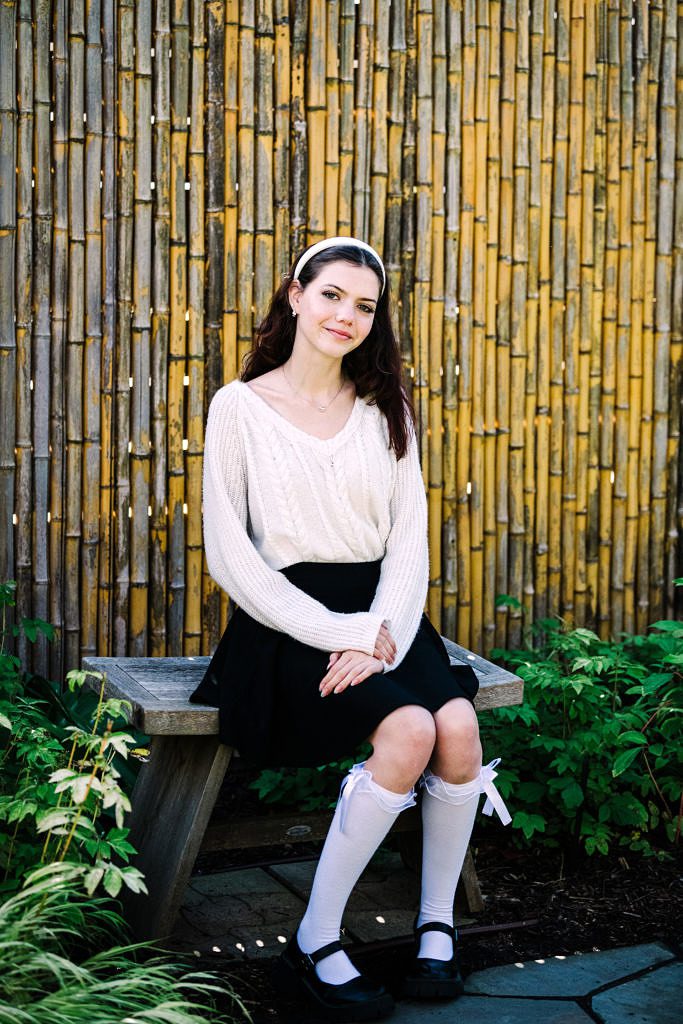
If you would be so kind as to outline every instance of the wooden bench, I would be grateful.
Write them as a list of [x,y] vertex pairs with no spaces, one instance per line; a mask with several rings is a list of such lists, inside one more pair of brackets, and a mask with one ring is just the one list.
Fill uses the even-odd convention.
[[[189,703],[188,698],[201,680],[209,661],[209,657],[156,658],[84,658],[83,668],[106,676],[105,696],[127,699],[132,707],[130,724],[151,737],[150,759],[141,768],[131,799],[130,840],[138,852],[135,863],[145,875],[150,896],[124,895],[126,916],[137,938],[157,938],[170,934],[198,853],[203,850],[247,847],[323,838],[331,815],[312,815],[304,812],[270,815],[265,810],[256,823],[238,822],[220,826],[208,825],[233,752],[218,740],[218,710]],[[480,689],[475,703],[478,710],[522,703],[523,685],[520,678],[444,638],[451,662],[470,664],[479,677]],[[470,860],[466,873],[466,890],[470,911],[482,907],[475,870]],[[399,817],[400,829],[417,828],[416,814]]]

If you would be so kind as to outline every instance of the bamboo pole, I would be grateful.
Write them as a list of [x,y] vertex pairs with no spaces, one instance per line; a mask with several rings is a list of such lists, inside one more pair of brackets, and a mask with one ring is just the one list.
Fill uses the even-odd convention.
[[[496,356],[496,419],[497,427],[496,450],[496,543],[497,551],[496,594],[508,594],[510,590],[509,567],[510,416],[510,381],[512,277],[514,214],[514,106],[515,84],[515,4],[504,1],[502,6],[501,65],[500,96],[501,104],[501,123],[499,195],[500,199],[499,253],[497,273]],[[496,611],[496,646],[506,646],[509,610],[504,605]]]
[[[656,620],[664,616],[665,609],[673,607],[673,575],[675,562],[676,532],[675,512],[668,512],[667,506],[675,508],[676,500],[675,493],[669,493],[669,479],[676,479],[677,438],[678,416],[669,412],[671,378],[677,380],[680,364],[680,344],[672,354],[671,322],[673,286],[673,242],[676,147],[676,23],[677,5],[671,0],[665,0],[663,5],[661,79],[659,99],[658,233],[655,275],[655,328],[651,542],[653,569],[650,578],[651,613]],[[677,424],[670,432],[670,417]]]
[[417,11],[416,174],[416,226],[415,269],[413,282],[414,312],[412,337],[415,372],[413,396],[419,423],[423,476],[428,484],[430,438],[429,433],[429,373],[430,351],[429,324],[429,298],[432,254],[431,247],[432,196],[431,187],[433,178],[432,143],[433,100],[432,95],[433,41],[432,0],[418,0]]
[[[401,218],[402,196],[402,148],[405,119],[404,103],[405,89],[406,45],[405,4],[392,4],[390,9],[391,21],[390,27],[389,84],[387,117],[388,126],[387,179],[384,246],[383,259],[392,294],[398,297],[401,289]],[[395,327],[399,328],[397,316]]]
[[[390,61],[390,25],[391,7],[380,2],[375,7],[374,47],[373,64],[374,69],[372,90],[373,100],[373,114],[371,123],[370,200],[370,219],[368,241],[382,253],[384,248],[387,203],[389,134],[388,133],[388,108]],[[439,4],[435,11],[435,21],[445,19],[445,12]],[[438,188],[435,180],[434,191]],[[445,136],[445,124],[442,132]]]
[[152,266],[152,201],[150,175],[152,164],[152,84],[151,45],[152,37],[151,6],[138,3],[135,8],[135,163],[135,187],[133,209],[134,246],[133,263],[133,307],[131,341],[131,375],[130,466],[131,488],[130,559],[131,571],[130,586],[129,651],[134,657],[146,654],[148,638],[150,587],[148,557],[150,543],[151,413],[150,391],[151,375],[150,347],[151,331],[150,309]]
[[[224,38],[224,83],[223,92],[224,114],[223,125],[224,166],[223,177],[224,203],[223,250],[223,304],[221,350],[221,384],[233,380],[238,373],[237,332],[237,286],[238,148],[238,84],[239,38],[239,0],[226,0]],[[230,606],[228,595],[220,590],[220,633],[227,625]],[[278,16],[278,40],[281,47],[283,38],[283,23]],[[282,111],[280,106],[276,118],[277,130],[282,131]],[[275,202],[282,202],[282,191],[278,193],[276,185]],[[276,224],[282,226],[282,214],[276,213]],[[286,187],[288,184],[288,168],[285,162],[284,169]],[[284,123],[285,138],[288,134],[288,115]],[[275,76],[276,84],[282,69],[279,64]],[[289,91],[287,87],[286,99],[287,109]],[[280,57],[276,47],[276,61]],[[204,572],[208,574],[208,569],[204,563]],[[279,167],[282,173],[283,165],[281,161]],[[282,103],[281,95],[277,102]]]
[[483,347],[484,398],[483,415],[483,476],[475,484],[481,491],[483,514],[482,625],[483,632],[482,643],[483,652],[489,652],[495,643],[496,619],[495,601],[496,593],[496,559],[497,537],[496,518],[497,372],[497,332],[496,327],[498,288],[500,181],[501,159],[501,67],[502,13],[501,2],[489,4],[488,82],[484,91],[487,101],[487,150],[486,183],[487,198],[486,223],[485,315]]
[[476,14],[474,2],[464,5],[462,24],[462,145],[460,225],[458,337],[457,443],[456,460],[456,523],[458,576],[457,581],[457,640],[465,646],[469,646],[473,581],[471,575],[471,531],[469,493],[471,489],[470,453],[471,449],[470,429],[472,414],[472,353],[474,270],[473,256],[474,246],[474,217],[476,197],[476,179],[475,160],[476,148],[475,123],[476,37]]
[[597,281],[599,276],[596,239],[604,222],[604,203],[598,211],[597,182],[597,167],[604,159],[604,135],[598,140],[599,98],[597,38],[598,34],[596,5],[585,5],[584,134],[582,182],[583,196],[581,238],[581,294],[579,354],[579,420],[588,427],[585,449],[577,463],[577,505],[584,516],[583,538],[580,542],[585,563],[585,599],[577,597],[577,605],[582,607],[581,620],[595,629],[597,625],[598,549],[599,425],[601,359],[599,330],[595,318]]
[[[461,131],[462,77],[462,12],[449,5],[446,22],[447,36],[446,150],[446,186],[445,198],[443,365],[443,475],[444,483],[442,509],[442,629],[447,636],[455,636],[457,627],[458,552],[456,531],[457,509],[457,490],[456,485],[458,354],[457,343],[458,289],[458,263],[460,220],[460,181],[462,150]],[[391,213],[387,210],[387,223]]]
[[68,389],[66,404],[66,510],[64,619],[65,659],[68,666],[79,663],[81,637],[80,632],[81,618],[79,577],[82,531],[83,402],[85,397],[83,377],[83,360],[85,317],[83,284],[85,277],[84,144],[85,82],[85,12],[83,0],[77,0],[69,6],[69,94],[68,219],[69,241],[66,378]]
[[152,136],[153,158],[153,250],[154,254],[151,284],[151,438],[152,458],[150,488],[150,503],[151,507],[149,568],[150,584],[149,619],[149,650],[153,657],[165,656],[167,649],[167,626],[168,584],[166,568],[168,553],[168,521],[167,488],[168,464],[167,439],[169,339],[170,335],[170,303],[169,299],[171,214],[170,209],[171,181],[171,79],[170,71],[171,15],[169,0],[160,0],[156,7],[153,37],[153,125]]
[[[33,243],[33,137],[34,127],[33,64],[33,36],[30,1],[20,0],[17,10],[16,36],[17,42],[16,70],[17,80],[16,185],[16,233],[15,268],[16,320],[15,324],[16,350],[16,432],[15,449],[16,477],[15,511],[16,515],[15,543],[16,617],[32,617],[32,571],[33,567],[32,528],[33,493],[32,466],[32,267],[34,258]],[[31,667],[32,653],[27,639],[23,633],[18,636],[17,652],[22,664]]]
[[50,476],[50,513],[49,558],[51,584],[49,600],[49,620],[56,628],[56,639],[50,649],[50,673],[52,678],[61,678],[68,664],[65,653],[64,621],[65,555],[65,440],[65,390],[68,284],[68,58],[67,9],[65,0],[56,0],[53,13],[53,53],[52,70],[54,115],[51,156],[54,169],[53,184],[54,218],[52,228],[52,240],[50,373],[51,387],[49,442],[51,455]]
[[339,235],[337,221],[339,205],[340,145],[340,81],[339,77],[340,57],[340,24],[341,4],[326,4],[325,77],[325,165],[324,188],[324,207],[325,235],[331,237]]
[[[224,175],[224,250],[222,366],[222,384],[234,379],[238,372],[237,335],[237,257],[238,171],[237,167],[238,111],[239,0],[226,0],[224,40],[224,126],[223,137],[225,164]],[[221,597],[221,624],[224,629],[227,615],[227,601]]]
[[237,272],[238,317],[238,352],[240,363],[251,347],[253,326],[254,212],[254,188],[255,156],[254,138],[255,128],[255,63],[254,56],[255,14],[252,3],[244,2],[240,4],[239,63],[238,95],[239,99],[238,152],[238,178],[239,184],[238,201]]
[[[0,6],[0,180],[5,184],[0,191],[0,526],[5,541],[0,546],[0,580],[14,579],[15,569],[14,509],[16,485],[16,475],[14,449],[16,438],[16,408],[14,400],[17,370],[14,277],[17,207],[15,166],[17,157],[16,63],[17,57],[15,45],[17,9],[14,1]],[[14,643],[9,643],[8,650],[14,650]]]
[[[307,172],[308,150],[305,94],[306,82],[306,56],[308,21],[306,0],[293,0],[293,13],[291,63],[291,218],[290,228],[291,232],[292,254],[300,252],[306,246],[307,214]],[[342,45],[342,61],[346,50]],[[354,59],[346,54],[347,61]]]
[[[33,222],[34,252],[32,309],[33,329],[33,413],[32,432],[33,522],[32,526],[33,576],[32,608],[34,616],[47,621],[49,616],[49,526],[48,522],[50,453],[49,448],[49,416],[51,393],[50,360],[50,302],[52,191],[50,151],[50,5],[47,0],[40,0],[35,10],[35,30],[33,55],[34,107],[34,207]],[[34,645],[33,670],[49,678],[49,652],[46,638],[40,634]]]
[[[202,575],[203,553],[201,504],[205,382],[204,377],[204,309],[206,252],[205,247],[205,174],[203,118],[206,66],[205,6],[193,3],[191,10],[191,61],[189,162],[188,306],[189,310],[187,356],[187,375],[189,379],[187,396],[186,456],[185,460],[186,492],[184,511],[186,516],[186,547],[185,551],[187,595],[185,610],[183,654],[193,656],[202,653]],[[250,31],[253,45],[253,22]],[[251,316],[251,304],[247,309]]]
[[[512,289],[510,313],[510,382],[509,515],[509,566],[510,580],[519,599],[524,598],[525,529],[525,508],[529,517],[533,517],[533,503],[527,507],[524,489],[524,466],[525,434],[532,429],[525,417],[527,410],[525,376],[529,386],[535,386],[535,351],[527,351],[526,334],[527,330],[526,309],[528,245],[529,165],[528,135],[529,53],[529,13],[519,6],[516,19],[514,165],[514,193],[512,259]],[[521,642],[521,607],[512,607],[509,612],[507,643],[517,647]]]
[[486,6],[482,4],[482,12],[477,19],[476,38],[476,74],[474,86],[474,116],[475,162],[472,315],[472,382],[471,461],[469,475],[470,547],[471,575],[472,581],[470,643],[481,651],[484,643],[484,539],[485,515],[482,497],[482,486],[485,475],[486,417],[487,391],[485,374],[486,358],[486,322],[488,283],[487,238],[488,89],[490,33]]
[[581,602],[578,618],[581,622],[585,604],[585,509],[578,500],[579,461],[584,473],[587,459],[587,392],[581,393],[580,345],[582,268],[581,264],[582,242],[581,230],[582,226],[583,111],[585,11],[583,2],[572,4],[568,29],[569,55],[568,78],[569,95],[567,161],[565,315],[564,328],[564,390],[562,555],[562,610],[573,622],[577,620],[577,600]]
[[306,117],[308,144],[307,189],[307,244],[318,241],[325,236],[325,175],[326,137],[326,69],[327,65],[326,42],[326,3],[322,0],[308,0],[308,33],[306,91]]
[[[667,570],[669,578],[683,577],[683,554],[676,547],[676,537],[683,536],[683,447],[681,443],[681,433],[683,413],[683,118],[680,114],[683,104],[683,33],[679,30],[677,44],[676,104],[678,113],[676,129],[675,180],[676,184],[675,203],[675,223],[673,245],[673,258],[671,356],[672,375],[670,388],[672,417],[670,429],[672,441],[678,450],[678,464],[671,463],[675,468],[670,487],[670,540]],[[679,587],[674,591],[673,600],[668,606],[673,614],[680,618],[683,614],[683,596]],[[676,406],[679,414],[677,419]]]
[[133,296],[133,183],[135,160],[134,6],[132,0],[120,0],[118,11],[118,108],[117,131],[118,138],[117,251],[117,285],[115,387],[115,538],[114,569],[113,654],[125,656],[128,652],[131,569],[130,556],[129,519],[132,513],[129,457],[131,402],[131,315]]
[[[374,25],[374,0],[362,0],[357,7],[356,59],[354,63],[356,67],[355,79],[355,96],[352,234],[356,237],[368,238],[370,227],[370,168],[371,122],[373,105],[372,40]],[[313,139],[309,151],[309,166],[312,160]]]
[[632,48],[635,79],[633,86],[633,186],[631,220],[632,226],[631,340],[630,365],[628,456],[629,490],[627,504],[627,534],[631,551],[631,563],[629,567],[633,578],[631,613],[631,628],[635,629],[638,622],[644,622],[643,631],[646,627],[648,589],[647,559],[644,564],[640,545],[641,517],[648,514],[649,496],[642,506],[641,461],[650,455],[641,449],[641,432],[647,408],[645,389],[649,356],[643,345],[644,332],[646,203],[647,199],[645,173],[647,138],[648,89],[647,14],[641,4],[637,12]]
[[539,299],[538,348],[536,373],[537,399],[535,464],[536,488],[536,509],[534,539],[536,552],[534,618],[538,620],[547,618],[550,613],[549,600],[549,561],[550,521],[553,514],[549,504],[550,488],[551,383],[552,291],[551,247],[554,113],[555,115],[555,57],[554,4],[543,3],[543,11],[537,14],[543,25],[542,117],[541,136],[539,258]]
[[605,428],[603,417],[603,320],[605,297],[607,206],[607,145],[608,87],[609,83],[607,9],[604,4],[600,9],[596,21],[596,106],[595,129],[595,183],[593,229],[593,266],[594,270],[591,333],[594,340],[591,367],[592,390],[591,399],[591,416],[596,428],[591,440],[591,467],[589,472],[590,510],[591,589],[594,605],[594,628],[603,636],[607,636],[608,626],[607,605],[602,603],[605,582],[602,577],[604,560],[609,561],[609,550],[603,532],[604,509],[602,503],[604,495],[611,496],[611,488],[605,488],[603,467],[604,463],[603,440]]
[[[290,247],[289,226],[290,222],[289,191],[290,178],[289,169],[290,150],[289,137],[289,106],[291,90],[291,51],[289,5],[288,0],[274,0],[275,59],[274,68],[274,102],[275,108],[273,158],[273,196],[275,221],[274,232],[273,288],[287,271],[290,261]],[[328,64],[330,59],[328,43]],[[335,207],[337,199],[335,189]]]
[[416,239],[414,194],[416,187],[416,129],[417,51],[416,0],[406,0],[405,31],[406,60],[405,65],[404,121],[402,163],[401,260],[400,291],[397,296],[399,315],[399,338],[405,370],[413,381],[415,372],[412,339],[414,319],[414,297],[412,285],[415,271],[415,251]]
[[[338,71],[339,87],[339,172],[337,228],[340,235],[353,235],[353,199],[354,181],[353,174],[355,150],[354,138],[355,124],[354,89],[354,58],[356,43],[355,21],[356,11],[354,0],[342,0],[339,25],[339,67]],[[294,245],[294,251],[298,251],[299,245]]]
[[102,359],[102,214],[101,204],[103,123],[102,115],[103,99],[101,20],[101,0],[91,0],[86,9],[85,154],[85,193],[88,197],[84,216],[85,239],[85,340],[83,356],[83,474],[81,572],[81,651],[83,655],[96,655],[98,646],[98,602],[92,599],[98,590],[100,546],[101,409]]
[[603,350],[600,457],[600,505],[599,614],[601,635],[607,636],[613,627],[611,612],[613,570],[618,555],[613,544],[614,429],[615,417],[618,253],[619,165],[619,59],[618,10],[615,1],[611,0],[607,11],[606,40],[607,67],[606,108],[606,203],[602,337]]
[[614,561],[612,629],[615,633],[623,629],[630,630],[634,622],[633,591],[634,580],[635,536],[632,524],[627,523],[628,495],[634,483],[628,456],[629,412],[629,369],[632,325],[631,320],[632,248],[631,213],[633,187],[632,174],[633,118],[633,92],[631,78],[631,11],[627,16],[622,6],[619,29],[620,37],[620,161],[619,250],[618,273],[615,430],[614,469],[615,474],[613,515]]
[[[206,271],[204,347],[205,355],[204,394],[203,398],[205,411],[225,378],[222,360],[223,297],[225,242],[225,175],[224,114],[226,9],[224,0],[216,0],[205,5],[207,49],[206,78],[206,112],[204,117],[206,140]],[[219,641],[221,630],[221,604],[220,589],[208,572],[206,561],[203,557],[201,587],[201,638],[200,649],[203,654],[212,653]]]
[[98,595],[98,654],[112,654],[114,556],[115,466],[116,457],[114,423],[117,294],[116,288],[117,234],[117,185],[116,162],[117,153],[116,64],[117,55],[116,0],[103,0],[102,16],[103,79],[102,224],[102,286],[103,292],[101,368],[101,439],[102,449],[100,491],[100,545]]
[[184,449],[186,412],[187,362],[188,272],[187,268],[188,232],[186,197],[188,181],[189,93],[190,71],[190,0],[175,2],[171,12],[171,154],[170,177],[170,326],[169,331],[167,451],[168,467],[168,566],[167,651],[172,657],[184,654],[183,638],[186,597],[185,546],[185,458]]
[[639,45],[638,56],[642,53],[645,59],[639,84],[642,95],[638,108],[641,120],[646,121],[638,136],[644,136],[644,165],[641,178],[643,194],[643,245],[642,378],[642,408],[638,442],[639,452],[638,479],[638,503],[637,576],[639,591],[636,613],[637,630],[643,633],[651,621],[650,602],[650,551],[653,385],[654,311],[652,299],[654,295],[657,228],[657,151],[658,147],[657,108],[660,64],[661,60],[661,4],[658,10],[640,10],[642,34],[647,36]]
[[[429,531],[430,535],[430,583],[428,595],[428,606],[432,622],[441,629],[442,587],[442,543],[441,530],[443,514],[443,328],[444,304],[445,178],[446,132],[447,44],[445,11],[441,5],[435,5],[433,12],[433,68],[431,164],[432,168],[429,283],[428,320],[428,458],[427,462]],[[375,89],[376,102],[383,86],[377,85]],[[385,197],[377,197],[378,203]]]
[[536,469],[537,444],[539,420],[537,400],[540,389],[540,373],[545,361],[542,351],[545,347],[545,339],[539,332],[540,290],[540,255],[543,197],[542,193],[543,95],[543,6],[537,2],[532,6],[529,24],[529,99],[528,146],[529,172],[528,203],[527,304],[526,332],[529,370],[526,374],[525,388],[524,471],[524,560],[522,594],[523,616],[526,623],[533,621],[537,592],[535,574],[537,555],[535,546],[536,524],[540,513],[537,500],[538,483]]
[[[254,277],[254,312],[257,323],[265,315],[273,289],[274,236],[273,199],[273,139],[274,125],[273,108],[274,96],[273,87],[274,31],[270,0],[259,0],[257,7],[256,36],[256,69],[257,91],[256,99],[255,208]],[[324,117],[324,99],[322,107]]]
[[550,607],[565,614],[562,589],[562,532],[571,515],[571,492],[563,494],[564,379],[564,352],[567,237],[567,165],[569,114],[569,0],[559,0],[556,6],[555,51],[555,110],[553,166],[553,197],[551,231],[552,260],[551,283],[550,400],[551,415],[550,438],[549,489],[548,497],[550,512],[549,533],[548,590]]

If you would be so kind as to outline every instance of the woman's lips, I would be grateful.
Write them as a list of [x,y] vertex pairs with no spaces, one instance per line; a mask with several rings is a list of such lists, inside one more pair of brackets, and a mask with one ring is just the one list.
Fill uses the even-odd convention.
[[351,335],[345,332],[330,328],[326,328],[329,332],[336,336],[345,340],[349,340],[351,337]]

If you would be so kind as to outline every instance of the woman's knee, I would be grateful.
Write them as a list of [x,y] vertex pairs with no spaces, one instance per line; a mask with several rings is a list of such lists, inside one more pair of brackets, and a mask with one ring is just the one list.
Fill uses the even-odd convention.
[[390,714],[383,720],[370,738],[376,754],[391,747],[401,757],[411,754],[417,762],[424,761],[423,768],[428,761],[436,740],[436,726],[433,714],[419,705],[408,705],[398,709]]
[[450,701],[435,713],[434,717],[436,730],[435,751],[435,758],[441,770],[437,774],[444,772],[451,777],[457,774],[458,778],[449,781],[464,781],[459,777],[464,775],[468,781],[481,766],[482,751],[476,714],[470,702],[461,697]]

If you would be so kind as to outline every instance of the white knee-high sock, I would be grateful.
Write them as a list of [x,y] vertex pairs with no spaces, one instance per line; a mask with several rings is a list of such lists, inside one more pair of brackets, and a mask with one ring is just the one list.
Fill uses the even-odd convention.
[[[471,834],[481,793],[486,792],[488,798],[484,811],[490,815],[494,807],[505,824],[509,822],[510,817],[493,783],[497,761],[483,768],[476,778],[464,784],[450,784],[428,771],[423,775],[422,812],[423,834],[423,850],[421,900],[417,925],[437,921],[452,926],[455,893]],[[454,955],[452,939],[442,932],[430,931],[421,936],[418,957],[448,960]]]
[[[319,860],[307,909],[298,930],[298,942],[302,951],[310,953],[339,938],[343,912],[352,889],[372,856],[400,812],[415,803],[414,791],[402,794],[392,792],[376,784],[362,762],[354,766],[343,782],[339,802]],[[359,975],[345,952],[338,951],[315,966],[320,980],[333,984],[341,984]]]

